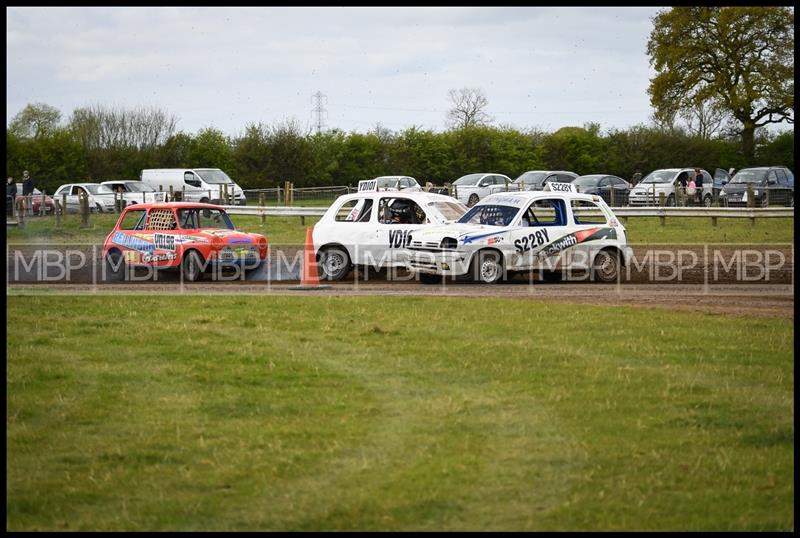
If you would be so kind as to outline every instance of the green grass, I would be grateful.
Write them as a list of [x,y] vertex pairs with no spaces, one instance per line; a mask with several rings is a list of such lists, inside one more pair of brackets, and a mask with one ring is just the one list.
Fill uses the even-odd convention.
[[542,304],[531,301],[453,298],[225,296],[9,296],[7,311],[7,529],[220,530],[489,530],[790,530],[794,528],[793,321],[626,308]]
[[[666,218],[665,226],[661,226],[658,218],[638,217],[630,219],[625,225],[630,235],[629,242],[633,244],[676,244],[707,243],[728,244],[743,243],[760,244],[793,243],[793,218],[775,218],[757,219],[754,227],[747,219],[719,219],[717,227],[712,226],[710,218]],[[8,242],[63,243],[101,243],[117,221],[117,215],[92,215],[90,219],[91,228],[81,230],[79,216],[69,214],[63,219],[61,227],[56,228],[54,217],[30,218],[23,230],[11,228],[7,229]],[[262,225],[260,217],[232,215],[232,220],[238,229],[265,234],[272,244],[301,244],[305,241],[306,227],[318,222],[318,217],[306,217],[304,226],[299,217],[268,217],[266,225]]]

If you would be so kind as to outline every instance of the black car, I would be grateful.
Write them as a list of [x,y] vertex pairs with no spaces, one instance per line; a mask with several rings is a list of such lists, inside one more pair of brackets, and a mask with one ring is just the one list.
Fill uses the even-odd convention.
[[740,169],[723,188],[720,197],[723,205],[732,207],[748,205],[748,185],[752,185],[753,205],[757,207],[765,207],[769,205],[783,205],[793,207],[794,179],[792,172],[786,167],[780,166],[758,167]]
[[572,181],[579,193],[599,195],[610,206],[624,206],[628,204],[628,199],[632,186],[625,180],[617,176],[606,174],[592,174],[578,177]]

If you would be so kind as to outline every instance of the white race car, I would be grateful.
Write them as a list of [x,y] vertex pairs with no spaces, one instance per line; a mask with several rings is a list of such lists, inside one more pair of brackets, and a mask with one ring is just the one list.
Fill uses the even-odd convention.
[[312,234],[321,279],[339,280],[345,277],[355,265],[371,267],[377,269],[406,266],[403,256],[411,234],[425,227],[456,220],[467,211],[467,207],[451,197],[433,193],[410,191],[366,191],[361,189],[356,193],[340,196],[314,226]]
[[596,281],[615,282],[621,273],[621,266],[629,262],[633,250],[627,246],[625,229],[600,196],[576,193],[573,184],[549,183],[545,191],[530,191],[493,194],[483,199],[456,222],[424,229],[413,233],[406,258],[409,270],[420,275],[422,281],[428,283],[441,282],[442,277],[469,275],[477,282],[496,283],[510,273],[537,270],[548,279],[557,280],[564,268],[588,270]]

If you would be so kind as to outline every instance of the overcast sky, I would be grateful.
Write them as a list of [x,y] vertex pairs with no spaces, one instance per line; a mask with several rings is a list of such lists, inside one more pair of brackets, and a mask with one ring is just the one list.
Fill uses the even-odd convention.
[[658,8],[515,7],[511,8],[322,8],[63,8],[41,8],[7,8],[7,122],[28,103],[41,102],[57,107],[66,119],[75,108],[96,104],[111,106],[155,106],[178,116],[178,130],[194,133],[209,125],[235,136],[250,122],[275,123],[293,119],[309,130],[315,126],[313,93],[325,93],[325,127],[366,133],[378,124],[396,131],[415,125],[439,131],[445,130],[449,89],[480,87],[489,99],[488,113],[496,119],[493,123],[550,130],[597,121],[604,130],[648,122],[651,111],[646,90],[652,75],[645,47]]

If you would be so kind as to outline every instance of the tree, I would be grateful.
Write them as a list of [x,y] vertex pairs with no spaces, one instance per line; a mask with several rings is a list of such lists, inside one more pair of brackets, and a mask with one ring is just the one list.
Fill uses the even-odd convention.
[[14,116],[9,125],[9,131],[19,138],[37,138],[53,132],[57,128],[61,118],[61,112],[54,107],[43,103],[27,104],[24,109]]
[[695,107],[685,109],[681,112],[681,116],[686,123],[689,133],[704,139],[710,139],[717,134],[730,118],[730,113],[726,110],[711,102],[704,102]]
[[453,106],[448,112],[447,116],[450,127],[457,129],[462,129],[470,127],[484,125],[494,120],[484,111],[488,104],[488,99],[480,88],[463,88],[459,90],[450,89],[448,96]]
[[794,104],[794,14],[789,7],[678,7],[659,12],[653,19],[654,27],[648,40],[647,49],[651,65],[657,70],[648,90],[657,117],[666,117],[707,103],[713,107],[728,111],[741,126],[742,151],[746,159],[752,161],[755,149],[754,136],[757,128],[770,123],[793,122]]

